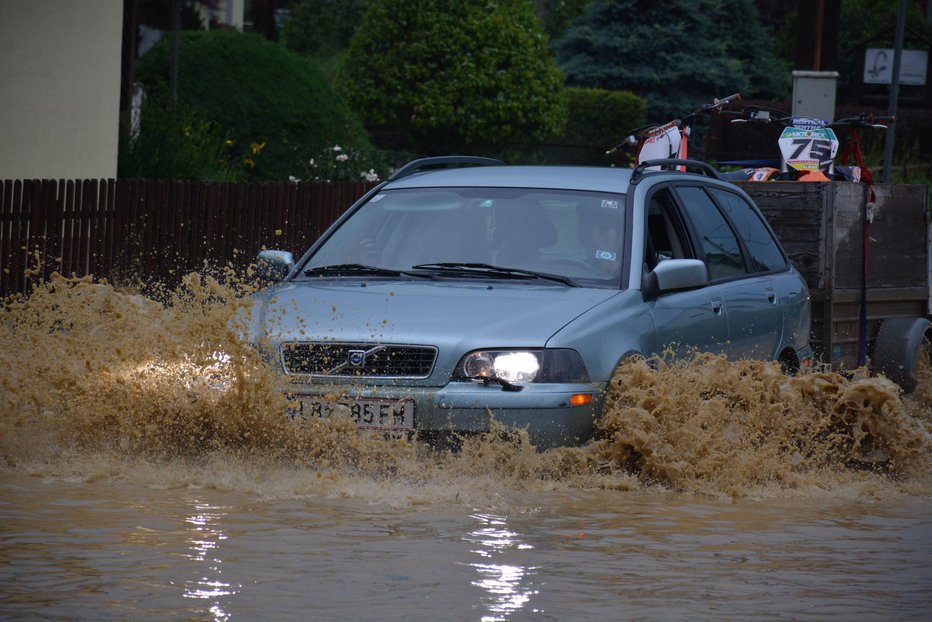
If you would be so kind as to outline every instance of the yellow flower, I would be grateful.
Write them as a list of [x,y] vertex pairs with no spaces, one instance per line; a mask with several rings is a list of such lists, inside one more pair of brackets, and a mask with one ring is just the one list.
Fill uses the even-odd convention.
[[254,160],[248,157],[245,157],[243,161],[244,165],[250,169],[251,170],[254,168],[255,164]]
[[251,152],[254,157],[259,154],[265,146],[266,143],[251,143]]

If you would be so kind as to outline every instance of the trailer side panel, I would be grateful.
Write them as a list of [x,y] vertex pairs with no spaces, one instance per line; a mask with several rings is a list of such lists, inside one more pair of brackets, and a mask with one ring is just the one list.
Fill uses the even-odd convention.
[[[741,184],[742,188],[754,199],[780,238],[789,257],[805,278],[810,289],[813,309],[812,346],[820,360],[845,368],[857,368],[862,347],[869,357],[881,321],[889,318],[929,316],[932,299],[932,245],[927,188],[914,185],[875,185],[875,204],[869,205],[866,185],[841,182],[825,183],[769,182]],[[866,304],[867,320],[862,327],[861,310]]]

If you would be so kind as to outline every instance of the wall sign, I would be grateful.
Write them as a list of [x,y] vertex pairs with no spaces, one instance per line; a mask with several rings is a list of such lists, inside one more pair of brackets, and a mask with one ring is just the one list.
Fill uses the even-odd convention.
[[[892,80],[894,53],[893,48],[868,48],[865,53],[865,58],[863,79],[864,83],[877,84],[890,84]],[[917,50],[903,50],[901,59],[900,76],[900,85],[926,85],[928,52]]]

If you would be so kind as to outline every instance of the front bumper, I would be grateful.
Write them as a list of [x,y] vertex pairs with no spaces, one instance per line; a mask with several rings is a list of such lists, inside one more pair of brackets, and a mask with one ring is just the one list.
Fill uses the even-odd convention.
[[[453,433],[465,434],[489,431],[492,418],[508,429],[526,428],[532,443],[540,449],[584,443],[591,437],[604,400],[605,383],[526,384],[521,391],[506,391],[499,385],[468,382],[452,382],[444,387],[310,383],[306,384],[292,384],[288,392],[294,396],[325,396],[340,400],[357,398],[391,400],[411,399],[414,403],[414,424],[416,432],[431,436]],[[571,396],[591,393],[593,400],[587,404],[576,406],[571,404]]]

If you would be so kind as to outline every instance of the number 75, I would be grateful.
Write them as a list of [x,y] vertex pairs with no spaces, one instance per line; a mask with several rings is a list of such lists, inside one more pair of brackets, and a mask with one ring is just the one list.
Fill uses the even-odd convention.
[[808,157],[811,159],[816,159],[821,163],[829,162],[832,158],[832,141],[827,139],[815,138],[800,138],[792,140],[792,144],[797,147],[789,159],[794,160],[799,158],[808,147]]

